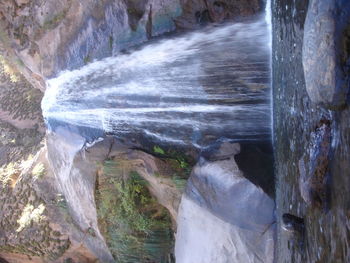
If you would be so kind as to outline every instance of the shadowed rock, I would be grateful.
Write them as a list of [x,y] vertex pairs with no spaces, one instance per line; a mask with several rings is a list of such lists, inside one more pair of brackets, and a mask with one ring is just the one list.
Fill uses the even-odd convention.
[[322,123],[315,131],[311,133],[310,143],[308,147],[308,153],[303,156],[299,161],[299,173],[300,171],[299,186],[300,192],[302,197],[307,204],[311,206],[315,206],[319,208],[326,208],[328,201],[327,188],[329,157],[331,142],[331,128],[326,123]]
[[285,231],[293,233],[302,234],[304,231],[304,221],[302,218],[295,216],[291,214],[285,213],[282,217],[282,227]]
[[213,154],[219,157],[225,156],[225,160],[207,161],[202,158],[193,170],[180,204],[178,220],[178,228],[176,240],[175,251],[177,262],[195,263],[199,262],[203,263],[252,262],[273,262],[274,238],[274,202],[258,187],[243,177],[234,159],[234,155],[239,153],[239,144],[230,144],[226,142]]

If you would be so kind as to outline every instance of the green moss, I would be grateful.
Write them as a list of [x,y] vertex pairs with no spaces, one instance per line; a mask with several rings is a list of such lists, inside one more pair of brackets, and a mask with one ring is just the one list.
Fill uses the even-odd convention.
[[158,146],[154,146],[153,149],[154,152],[162,155],[165,155],[165,151],[160,147]]
[[187,179],[189,176],[191,172],[193,164],[194,164],[194,160],[183,153],[174,149],[172,149],[164,150],[157,146],[154,146],[154,152],[156,152],[161,153],[162,157],[174,171],[175,171],[174,176],[179,176],[185,179]]
[[84,59],[84,63],[85,65],[91,62],[91,58],[89,54],[85,56]]
[[166,259],[171,251],[173,245],[173,241],[170,217],[165,208],[161,207],[150,194],[147,188],[147,182],[140,177],[136,172],[132,172],[126,176],[120,172],[120,168],[116,162],[108,161],[104,163],[103,173],[100,177],[96,194],[96,201],[99,223],[99,227],[104,236],[111,251],[117,262],[143,262],[147,258],[153,262],[167,262]]

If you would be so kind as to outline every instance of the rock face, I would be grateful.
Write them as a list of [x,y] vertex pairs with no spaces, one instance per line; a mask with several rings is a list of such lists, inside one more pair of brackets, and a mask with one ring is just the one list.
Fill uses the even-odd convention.
[[300,235],[303,234],[305,226],[304,225],[304,220],[291,214],[285,213],[287,214],[283,214],[282,219],[282,229],[286,231],[296,235]]
[[[181,196],[186,179],[180,176],[189,168],[182,157],[167,156],[159,150],[157,156],[133,149],[109,139],[97,143],[94,147],[90,148],[84,138],[71,131],[57,129],[55,134],[48,134],[45,146],[32,160],[29,153],[34,154],[41,146],[42,133],[37,134],[42,122],[40,111],[41,92],[37,89],[45,90],[45,80],[64,70],[79,67],[93,60],[116,54],[156,36],[178,29],[193,29],[209,23],[220,23],[226,20],[253,14],[260,10],[259,0],[242,1],[180,0],[131,0],[115,1],[111,0],[95,1],[65,0],[61,1],[25,0],[0,1],[0,53],[20,71],[30,84],[21,79],[20,84],[15,84],[7,79],[0,84],[0,119],[17,127],[1,127],[1,135],[6,134],[0,145],[1,163],[0,180],[0,262],[49,262],[62,263],[115,262],[113,251],[99,214],[102,205],[96,194],[105,178],[100,177],[98,164],[107,158],[112,158],[121,163],[126,163],[129,171],[135,171],[146,181],[149,192],[157,202],[156,211],[160,211],[159,205],[168,210],[174,231]],[[235,151],[225,146],[218,159],[225,163]],[[224,223],[231,218],[230,215],[217,216],[223,207],[218,207],[219,211],[210,210],[216,220]],[[18,154],[13,153],[11,144],[13,140],[24,144]],[[21,155],[29,156],[28,162],[20,162]],[[10,163],[8,156],[15,160],[15,164]],[[227,226],[232,229],[232,221]],[[21,165],[29,165],[25,169]],[[17,132],[23,128],[23,132]]]
[[[195,166],[188,183],[185,194],[182,199],[179,212],[175,251],[177,262],[186,263],[194,263],[198,262],[207,263],[216,262],[220,263],[233,262],[273,262],[274,254],[274,202],[260,189],[243,177],[232,156],[228,159],[209,162],[202,160]],[[223,148],[227,154],[227,144]],[[233,149],[240,149],[234,145]]]
[[33,85],[41,89],[45,88],[44,78],[52,77],[61,70],[75,68],[83,65],[94,59],[109,56],[129,47],[143,42],[150,38],[176,29],[176,26],[183,28],[193,28],[205,22],[220,22],[240,16],[251,15],[260,10],[259,0],[239,1],[178,0],[174,1],[164,0],[144,0],[140,1],[130,0],[118,1],[106,0],[101,2],[92,0],[84,1],[73,0],[55,1],[17,1],[11,0],[0,2],[0,26],[1,30],[0,43],[6,51],[6,55],[14,61],[20,70]]
[[258,12],[261,8],[260,4],[261,4],[258,0],[238,1],[224,0],[220,1],[210,0],[182,0],[182,5],[183,11],[181,15],[175,19],[176,24],[178,28],[188,29],[192,29],[197,28],[202,25],[205,25],[209,23],[217,23],[243,16],[250,16]]
[[29,158],[26,162],[22,162],[21,166],[15,165],[8,165],[0,170],[0,205],[1,209],[0,216],[0,258],[4,258],[9,262],[65,262],[64,260],[69,258],[75,262],[90,262],[95,256],[89,252],[80,244],[84,242],[84,234],[82,230],[78,229],[72,220],[67,210],[67,204],[65,199],[57,189],[57,185],[46,158],[46,149],[44,146],[40,151],[33,159]]
[[15,70],[15,66],[11,64],[0,55],[0,121],[10,124],[19,129],[27,129],[37,127],[44,133],[44,125],[40,106],[43,95],[41,91],[33,87],[20,73]]
[[[323,106],[315,103],[310,95],[310,80],[315,80],[323,81],[332,68],[327,69],[322,67],[331,64],[326,59],[330,53],[345,51],[341,47],[335,46],[336,50],[332,51],[332,43],[340,43],[337,34],[329,37],[329,42],[324,38],[330,31],[340,33],[340,26],[349,22],[349,17],[344,19],[349,12],[349,1],[340,0],[328,1],[272,1],[273,51],[272,61],[273,71],[272,79],[274,111],[274,150],[275,164],[276,190],[277,245],[278,249],[276,262],[349,262],[350,258],[347,241],[350,222],[349,213],[350,194],[349,190],[350,180],[349,172],[350,158],[349,142],[350,108],[346,107],[338,111],[331,111]],[[330,121],[331,139],[331,157],[328,161],[328,171],[331,176],[330,191],[331,202],[329,210],[325,213],[320,209],[315,209],[306,203],[300,193],[300,188],[298,162],[303,156],[309,159],[304,161],[306,168],[311,169],[304,174],[308,178],[313,177],[312,168],[318,169],[310,162],[310,155],[307,149],[321,150],[314,157],[320,165],[327,154],[322,153],[322,141],[328,145],[329,139],[329,131],[319,123],[325,119]],[[304,219],[305,229],[305,236],[301,245],[292,241],[283,229],[283,216],[286,212]],[[324,14],[324,7],[335,5],[336,13],[328,12],[336,26],[336,31],[323,25],[324,21],[317,16],[304,23],[306,15],[310,15],[317,11],[320,15]],[[323,87],[328,91],[321,91],[322,85],[315,85],[315,96],[329,104],[334,103],[333,91],[337,91],[335,86]],[[307,57],[302,57],[302,48],[310,48],[315,60],[313,66],[309,67],[307,73],[303,67],[303,63]],[[322,25],[313,40],[307,29],[311,25],[315,29]],[[306,47],[307,38],[314,46]],[[344,79],[334,79],[335,83],[342,83]],[[346,51],[345,57],[340,60],[348,60],[349,56]],[[346,79],[349,75],[349,70],[344,70]],[[321,140],[311,139],[320,135]],[[318,44],[325,44],[330,50]],[[315,77],[308,80],[308,74]],[[326,42],[316,42],[322,39]],[[339,58],[334,62],[339,63]],[[322,189],[322,184],[317,183]]]
[[[73,244],[79,242],[81,248],[85,249],[90,256],[103,262],[113,262],[124,255],[116,253],[120,251],[124,253],[132,248],[126,245],[126,251],[123,247],[128,241],[131,234],[126,226],[119,222],[120,216],[120,210],[116,210],[117,204],[123,202],[130,210],[133,206],[128,199],[117,199],[119,191],[126,193],[118,187],[123,187],[131,175],[136,172],[144,182],[154,200],[148,205],[144,205],[144,209],[150,209],[148,213],[152,212],[157,220],[168,220],[168,234],[162,237],[170,243],[164,245],[163,250],[172,252],[173,237],[171,227],[176,228],[177,213],[182,191],[177,183],[179,179],[170,177],[175,173],[181,173],[182,169],[178,161],[165,156],[164,158],[157,158],[152,155],[132,148],[109,137],[89,147],[84,138],[67,129],[60,128],[48,136],[48,163],[54,177],[53,183],[66,204],[66,209],[71,221],[61,220],[66,224],[72,221],[76,229],[68,229],[69,239]],[[75,245],[71,245],[69,254],[62,254],[61,259],[77,258],[81,252],[74,250]],[[122,233],[125,233],[123,246],[116,236]],[[136,256],[142,256],[144,252],[138,244]],[[104,161],[113,162],[113,166],[105,166]],[[142,225],[135,226],[144,229],[143,221],[135,221]],[[164,216],[164,210],[168,212],[169,216]],[[109,168],[109,173],[103,172]],[[135,190],[140,191],[140,185]],[[124,210],[123,206],[119,209]],[[147,199],[143,198],[143,202]]]
[[[237,144],[223,143],[213,154],[209,161],[201,160],[194,168],[186,191],[179,209],[180,201],[186,181],[186,176],[182,177],[189,167],[184,158],[173,150],[168,152],[158,147],[154,148],[155,156],[124,144],[110,137],[98,141],[93,145],[89,145],[84,138],[65,128],[57,128],[55,133],[48,133],[47,144],[29,164],[28,168],[19,173],[9,166],[5,172],[8,176],[0,177],[2,185],[7,190],[0,193],[11,198],[0,198],[0,223],[2,227],[0,233],[0,257],[12,262],[27,262],[28,256],[32,258],[32,262],[74,262],[85,263],[98,261],[111,262],[130,256],[131,251],[142,257],[146,253],[147,257],[162,263],[162,254],[168,260],[173,254],[173,231],[178,227],[176,246],[177,262],[261,262],[272,262],[274,245],[274,202],[260,189],[243,177],[234,160],[234,155],[239,153],[241,147]],[[120,212],[127,207],[127,211],[132,211],[132,204],[119,193],[129,192],[122,188],[133,173],[137,173],[153,198],[144,196],[140,185],[136,186],[136,196],[143,195],[142,202],[146,200],[155,200],[142,205],[142,209],[167,226],[168,230],[163,233],[160,245],[156,254],[147,254],[147,248],[126,245],[131,239],[130,228],[120,221]],[[149,226],[135,219],[141,232]],[[144,240],[138,231],[137,237],[144,243],[150,235],[149,231]],[[116,237],[124,231],[123,243]],[[112,167],[104,165],[105,161],[114,163]],[[153,251],[159,238],[156,242],[151,240]],[[169,217],[165,214],[164,210],[168,210]],[[122,209],[115,211],[116,206]]]
[[299,170],[300,174],[299,183],[299,187],[301,195],[304,200],[308,205],[315,206],[319,208],[325,208],[328,202],[327,191],[327,181],[329,181],[329,167],[331,151],[331,130],[329,124],[323,122],[315,131],[311,133],[310,143],[307,150],[308,152],[299,162]]
[[315,103],[320,104],[330,109],[338,109],[344,107],[349,89],[349,81],[345,73],[349,70],[349,61],[347,61],[349,46],[349,31],[350,25],[348,21],[350,5],[348,1],[341,1],[337,2],[332,0],[321,1],[311,0],[305,22],[304,32],[303,55],[303,64],[305,76],[306,88],[310,99]]

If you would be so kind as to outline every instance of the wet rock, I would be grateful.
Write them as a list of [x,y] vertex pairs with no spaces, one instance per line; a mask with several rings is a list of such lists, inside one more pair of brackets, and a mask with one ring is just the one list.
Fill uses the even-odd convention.
[[141,18],[142,18],[146,11],[146,7],[147,1],[131,0],[130,1],[126,1],[127,11],[129,19],[129,24],[132,29],[135,30],[137,29],[137,26]]
[[228,159],[237,154],[240,152],[240,144],[236,143],[225,142],[221,143],[218,143],[211,148],[207,149],[207,150],[202,152],[202,156],[211,161],[215,161]]
[[220,1],[212,0],[184,0],[182,7],[183,10],[182,15],[175,19],[177,28],[182,29],[191,29],[211,23],[220,23],[228,20],[237,19],[237,18],[252,15],[256,13],[260,10],[262,6],[260,2],[256,0],[242,1],[236,1],[224,0]]
[[178,229],[176,238],[175,253],[177,262],[188,263],[195,263],[200,262],[204,263],[249,262],[273,262],[274,256],[274,202],[259,188],[242,176],[242,174],[234,160],[234,154],[229,159],[213,161],[206,161],[202,159],[194,168],[187,185],[186,192],[181,201],[178,219]]
[[241,151],[234,157],[240,169],[243,173],[244,177],[254,184],[259,187],[272,198],[275,199],[275,183],[273,153],[272,146],[269,142],[261,143],[253,142],[255,143],[241,143]]
[[287,213],[286,213],[282,215],[281,227],[283,231],[284,230],[287,235],[289,246],[292,247],[298,251],[302,253],[303,253],[304,248],[305,236],[305,230],[304,219],[294,215]]
[[330,109],[339,109],[344,107],[346,102],[346,97],[348,92],[349,84],[346,74],[349,65],[348,58],[349,36],[345,29],[349,27],[350,5],[345,1],[341,1],[344,3],[338,3],[333,0],[320,1],[314,0],[310,2],[304,28],[303,56],[302,56],[306,86],[307,91],[310,98],[314,103],[320,104]]
[[95,59],[110,56],[130,46],[139,44],[151,37],[176,29],[173,19],[181,14],[181,5],[179,1],[159,0],[129,1],[113,1],[109,0],[100,2],[90,0],[82,2],[75,0],[49,1],[42,3],[38,1],[17,0],[0,3],[0,15],[2,19],[0,26],[2,33],[0,43],[11,56],[14,61],[21,61],[19,68],[27,73],[28,78],[37,86],[44,85],[43,79],[54,75],[63,69],[79,67]]
[[19,70],[38,88],[45,89],[45,79],[54,76],[61,70],[77,68],[94,60],[113,55],[121,51],[144,42],[151,38],[180,28],[193,28],[211,22],[221,22],[225,20],[254,14],[261,9],[258,0],[238,1],[178,0],[174,1],[166,0],[146,0],[138,1],[134,0],[118,1],[107,0],[103,2],[99,1],[87,0],[82,2],[77,0],[47,1],[40,3],[40,1],[17,0],[0,2],[0,16],[1,20],[0,27],[1,33],[0,44],[6,51],[13,62],[17,62]]
[[[115,218],[116,213],[109,213],[106,218],[106,209],[116,212],[112,201],[117,199],[115,183],[122,182],[121,178],[130,178],[135,172],[143,179],[149,192],[156,202],[147,208],[143,207],[146,212],[157,218],[161,217],[165,208],[170,212],[166,219],[174,223],[173,227],[176,228],[177,213],[181,197],[183,191],[179,183],[185,184],[187,180],[174,177],[175,172],[179,173],[179,167],[173,167],[177,162],[175,158],[172,163],[170,157],[160,159],[142,151],[134,149],[128,144],[108,136],[103,140],[97,140],[93,143],[87,143],[85,139],[67,128],[60,127],[48,135],[48,158],[50,162],[50,166],[54,171],[56,178],[52,183],[59,187],[65,200],[65,206],[69,211],[71,217],[82,232],[84,237],[81,246],[103,262],[114,262],[110,253],[114,254],[116,248],[112,244],[120,244],[118,239],[110,239],[109,232],[115,237],[119,234],[114,226],[115,222],[110,218]],[[72,255],[64,254],[76,259],[76,254],[73,250]],[[70,235],[70,240],[74,241],[76,237]],[[83,262],[78,259],[74,262]],[[131,246],[128,242],[126,247]],[[108,171],[105,175],[103,171]]]
[[299,187],[301,195],[306,204],[314,207],[325,208],[328,206],[328,187],[329,173],[328,168],[329,164],[331,141],[331,129],[328,123],[322,123],[315,131],[311,133],[310,142],[307,149],[307,153],[299,160],[299,171],[300,175],[299,180]]
[[304,221],[302,218],[295,216],[291,214],[285,213],[282,217],[282,228],[286,231],[293,233],[302,234],[304,231]]

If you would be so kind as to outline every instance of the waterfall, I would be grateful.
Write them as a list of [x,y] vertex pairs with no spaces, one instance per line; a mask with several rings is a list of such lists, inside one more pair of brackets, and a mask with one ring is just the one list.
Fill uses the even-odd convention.
[[268,25],[263,17],[252,21],[247,21],[233,24],[217,25],[205,28],[196,32],[173,36],[155,41],[132,51],[91,63],[77,70],[63,72],[57,77],[48,81],[48,88],[42,103],[43,114],[49,129],[53,130],[62,125],[92,128],[121,137],[130,138],[135,137],[186,145],[190,144],[200,147],[217,138],[225,138],[233,140],[252,139],[270,139],[270,78],[269,59],[270,53]]

